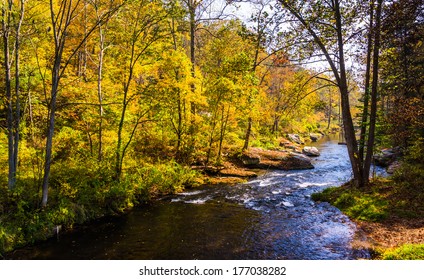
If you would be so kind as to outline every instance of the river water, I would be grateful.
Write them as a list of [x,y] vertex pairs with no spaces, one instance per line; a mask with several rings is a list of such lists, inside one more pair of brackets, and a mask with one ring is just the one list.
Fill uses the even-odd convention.
[[148,205],[133,210],[126,215],[96,222],[37,245],[16,251],[10,258],[21,259],[209,259],[346,259],[369,258],[368,251],[350,246],[356,234],[356,226],[336,208],[326,203],[318,203],[311,200],[311,193],[322,191],[326,187],[340,185],[352,177],[346,146],[337,144],[337,139],[327,137],[316,144],[322,155],[312,160],[316,169],[297,171],[270,171],[258,178],[243,184],[233,186],[205,187],[163,198]]

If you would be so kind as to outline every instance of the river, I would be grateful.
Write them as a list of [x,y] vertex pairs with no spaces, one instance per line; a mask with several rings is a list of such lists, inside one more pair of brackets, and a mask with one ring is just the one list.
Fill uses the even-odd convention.
[[61,234],[56,238],[17,251],[9,257],[17,259],[177,259],[327,259],[333,260],[344,259],[370,258],[366,250],[351,247],[351,243],[356,235],[356,226],[336,208],[326,203],[316,203],[311,198],[312,193],[321,191],[327,187],[340,185],[352,177],[346,146],[338,144],[336,138],[327,137],[316,144],[322,155],[312,160],[316,169],[297,171],[269,171],[264,175],[246,183],[233,186],[205,187],[166,197],[153,202],[149,205],[137,208],[120,217],[109,218],[81,227],[73,232]]

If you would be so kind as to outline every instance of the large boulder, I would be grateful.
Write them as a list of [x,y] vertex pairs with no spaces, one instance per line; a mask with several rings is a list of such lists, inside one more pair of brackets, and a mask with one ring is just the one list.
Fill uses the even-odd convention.
[[316,157],[320,155],[320,154],[319,150],[315,147],[306,146],[302,149],[302,153],[308,156]]
[[295,170],[310,169],[314,168],[311,162],[310,158],[300,153],[282,151],[274,150],[265,150],[258,148],[250,148],[244,152],[241,158],[243,163],[247,167],[252,168],[270,169],[291,170]]
[[314,167],[311,162],[310,158],[302,154],[296,153],[289,153],[289,155],[280,162],[279,167],[284,170],[298,170],[309,169],[313,169]]
[[293,142],[301,145],[305,143],[304,142],[302,138],[297,134],[289,134],[286,136],[290,139],[289,140]]

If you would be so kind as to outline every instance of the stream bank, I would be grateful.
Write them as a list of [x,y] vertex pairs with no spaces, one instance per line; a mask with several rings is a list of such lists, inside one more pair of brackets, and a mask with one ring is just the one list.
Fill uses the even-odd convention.
[[273,170],[247,182],[234,185],[206,186],[183,192],[179,194],[166,196],[147,205],[135,208],[124,216],[107,219],[93,226],[88,226],[77,231],[62,234],[58,238],[16,251],[8,257],[14,259],[332,259],[347,259],[370,258],[369,252],[351,243],[357,238],[357,226],[336,208],[327,203],[316,203],[311,198],[312,194],[334,185],[340,185],[351,177],[350,166],[345,146],[338,145],[336,139],[328,138],[316,145],[322,152],[321,156],[313,159],[314,169],[304,170]]

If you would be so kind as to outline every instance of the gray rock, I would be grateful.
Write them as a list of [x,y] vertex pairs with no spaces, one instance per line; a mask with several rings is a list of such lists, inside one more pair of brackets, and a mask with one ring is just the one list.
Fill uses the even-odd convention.
[[312,156],[315,157],[320,155],[320,153],[316,147],[305,146],[302,151],[302,153],[308,156]]
[[302,154],[296,153],[289,153],[289,156],[283,160],[282,161],[280,165],[280,167],[284,170],[298,170],[309,169],[313,169],[314,167],[311,162],[310,158]]
[[291,141],[298,144],[304,144],[304,142],[302,138],[297,134],[288,134],[288,137],[290,140]]

